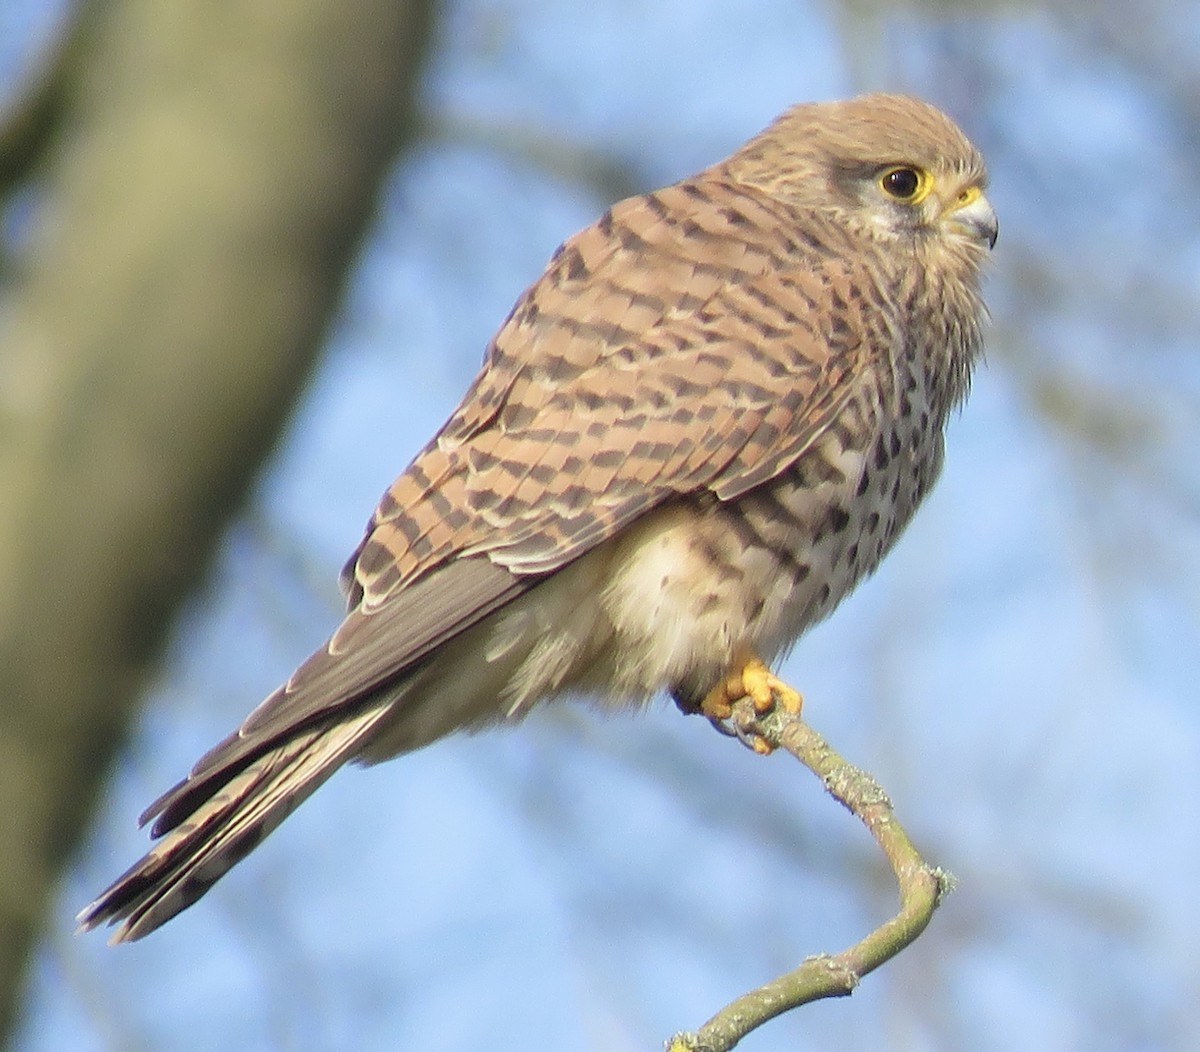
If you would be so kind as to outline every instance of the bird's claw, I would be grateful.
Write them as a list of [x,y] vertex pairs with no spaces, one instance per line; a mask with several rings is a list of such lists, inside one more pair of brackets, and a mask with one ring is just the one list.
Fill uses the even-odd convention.
[[803,703],[802,696],[794,689],[774,675],[762,661],[755,657],[748,661],[739,674],[742,691],[742,696],[750,696],[757,714],[762,715],[774,710],[777,705],[786,713],[799,716]]
[[787,714],[798,715],[802,708],[803,699],[798,692],[775,676],[760,658],[753,654],[746,654],[736,663],[733,671],[723,677],[700,702],[697,708],[719,732],[728,736],[735,736],[747,747],[762,755],[770,754],[775,748],[765,737],[745,727],[734,718],[734,703],[749,697],[758,716],[766,715],[778,706]]

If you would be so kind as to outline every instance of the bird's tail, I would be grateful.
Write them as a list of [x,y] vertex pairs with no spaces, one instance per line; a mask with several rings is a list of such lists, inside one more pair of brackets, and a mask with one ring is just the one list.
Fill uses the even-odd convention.
[[[334,772],[357,753],[363,741],[388,709],[384,706],[373,706],[352,715],[341,713],[336,721],[308,728],[270,746],[208,794],[145,855],[78,915],[80,930],[89,930],[101,924],[120,924],[110,941],[114,943],[140,939],[198,900],[227,871],[250,852]],[[185,781],[163,800],[188,786]]]

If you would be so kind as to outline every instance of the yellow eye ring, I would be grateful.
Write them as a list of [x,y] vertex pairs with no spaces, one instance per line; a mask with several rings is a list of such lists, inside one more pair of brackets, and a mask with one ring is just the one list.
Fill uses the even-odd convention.
[[896,200],[909,204],[917,204],[928,195],[933,185],[933,178],[923,169],[907,165],[895,165],[887,168],[878,176],[878,184],[886,195]]

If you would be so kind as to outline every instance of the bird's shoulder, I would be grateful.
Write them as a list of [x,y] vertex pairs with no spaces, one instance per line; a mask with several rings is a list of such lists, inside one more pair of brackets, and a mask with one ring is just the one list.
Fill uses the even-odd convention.
[[622,201],[559,247],[541,277],[523,293],[490,344],[482,367],[457,410],[385,494],[343,575],[352,603],[385,595],[457,553],[483,551],[502,560],[536,549],[543,538],[571,539],[553,555],[529,564],[543,570],[610,534],[650,501],[710,484],[734,491],[733,472],[766,478],[792,457],[843,396],[844,379],[852,374],[862,305],[854,299],[856,263],[833,222],[733,180],[718,168],[664,188]]

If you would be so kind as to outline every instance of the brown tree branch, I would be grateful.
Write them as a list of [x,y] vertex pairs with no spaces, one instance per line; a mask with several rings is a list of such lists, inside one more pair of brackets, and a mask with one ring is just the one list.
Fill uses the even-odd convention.
[[413,136],[417,80],[434,15],[434,0],[369,0],[347,5],[318,0],[253,0],[216,6],[199,0],[106,0],[87,4],[87,32],[75,28],[0,137],[4,174],[17,179],[37,160],[38,200],[15,267],[0,290],[0,841],[0,1042],[15,1015],[19,986],[58,874],[89,818],[179,605],[200,580],[227,524],[244,499],[318,356],[328,323],[399,146]]
[[891,802],[879,784],[867,773],[844,760],[800,716],[787,713],[779,706],[766,715],[759,715],[748,698],[735,704],[732,725],[744,741],[760,738],[772,746],[786,750],[821,779],[827,791],[864,823],[886,856],[898,883],[901,905],[897,914],[854,945],[836,954],[819,954],[805,959],[797,969],[735,999],[694,1032],[677,1033],[666,1043],[667,1052],[727,1052],[750,1032],[780,1014],[813,1001],[852,994],[860,979],[899,953],[923,932],[943,896],[954,887],[952,875],[926,864],[895,817]]

